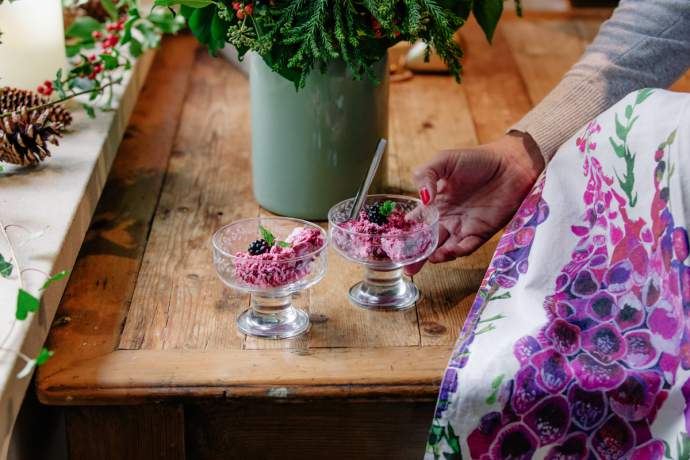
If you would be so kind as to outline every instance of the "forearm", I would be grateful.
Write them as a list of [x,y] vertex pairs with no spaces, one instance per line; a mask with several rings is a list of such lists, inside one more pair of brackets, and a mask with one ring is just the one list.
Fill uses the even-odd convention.
[[559,146],[575,133],[580,127],[632,91],[646,87],[668,87],[690,66],[690,0],[623,0],[610,19],[603,24],[599,34],[580,60],[549,95],[511,129],[529,133],[539,147],[546,162],[554,155]]

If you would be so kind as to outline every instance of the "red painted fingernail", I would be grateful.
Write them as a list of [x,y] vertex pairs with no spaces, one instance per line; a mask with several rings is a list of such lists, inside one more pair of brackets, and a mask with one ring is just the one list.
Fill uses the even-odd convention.
[[428,189],[425,187],[421,189],[419,193],[422,201],[425,205],[429,204],[430,200],[430,195]]

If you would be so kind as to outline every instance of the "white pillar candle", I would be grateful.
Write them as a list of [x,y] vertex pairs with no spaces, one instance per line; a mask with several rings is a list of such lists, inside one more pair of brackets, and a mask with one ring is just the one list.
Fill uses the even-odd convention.
[[33,90],[46,80],[53,80],[58,69],[64,68],[66,61],[62,5],[61,0],[17,0],[11,3],[6,0],[0,6],[0,83],[0,87],[9,86]]

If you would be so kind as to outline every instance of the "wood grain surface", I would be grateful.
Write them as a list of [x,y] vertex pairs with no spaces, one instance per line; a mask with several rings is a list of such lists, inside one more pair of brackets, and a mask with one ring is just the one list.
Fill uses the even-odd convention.
[[[38,395],[43,402],[62,405],[131,404],[178,398],[185,401],[201,398],[282,400],[359,399],[415,400],[432,405],[446,362],[495,246],[496,237],[471,256],[447,264],[427,266],[415,279],[424,294],[414,309],[401,313],[369,312],[349,305],[346,289],[362,276],[359,268],[330,252],[328,273],[322,282],[294,300],[311,315],[312,327],[306,336],[284,341],[266,341],[237,333],[235,317],[248,306],[248,297],[225,288],[217,278],[211,263],[209,239],[215,228],[238,218],[263,214],[251,194],[249,96],[247,80],[225,61],[212,58],[189,37],[167,39],[152,71],[70,281],[49,341],[56,354],[38,373]],[[499,136],[551,90],[593,37],[602,17],[566,18],[549,14],[526,20],[507,19],[499,28],[490,47],[474,22],[461,32],[467,51],[463,84],[459,86],[446,75],[421,75],[391,85],[388,189],[415,194],[411,172],[443,148],[460,148],[488,142]],[[201,449],[207,440],[198,432],[190,438]],[[690,80],[686,76],[674,88],[688,90]],[[244,442],[228,433],[223,442]]]

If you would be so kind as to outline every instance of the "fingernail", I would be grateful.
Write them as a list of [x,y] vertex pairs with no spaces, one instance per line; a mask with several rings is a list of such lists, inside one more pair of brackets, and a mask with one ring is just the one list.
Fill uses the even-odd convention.
[[429,204],[430,200],[430,195],[428,190],[425,186],[420,190],[419,194],[422,201],[424,205],[425,205]]

